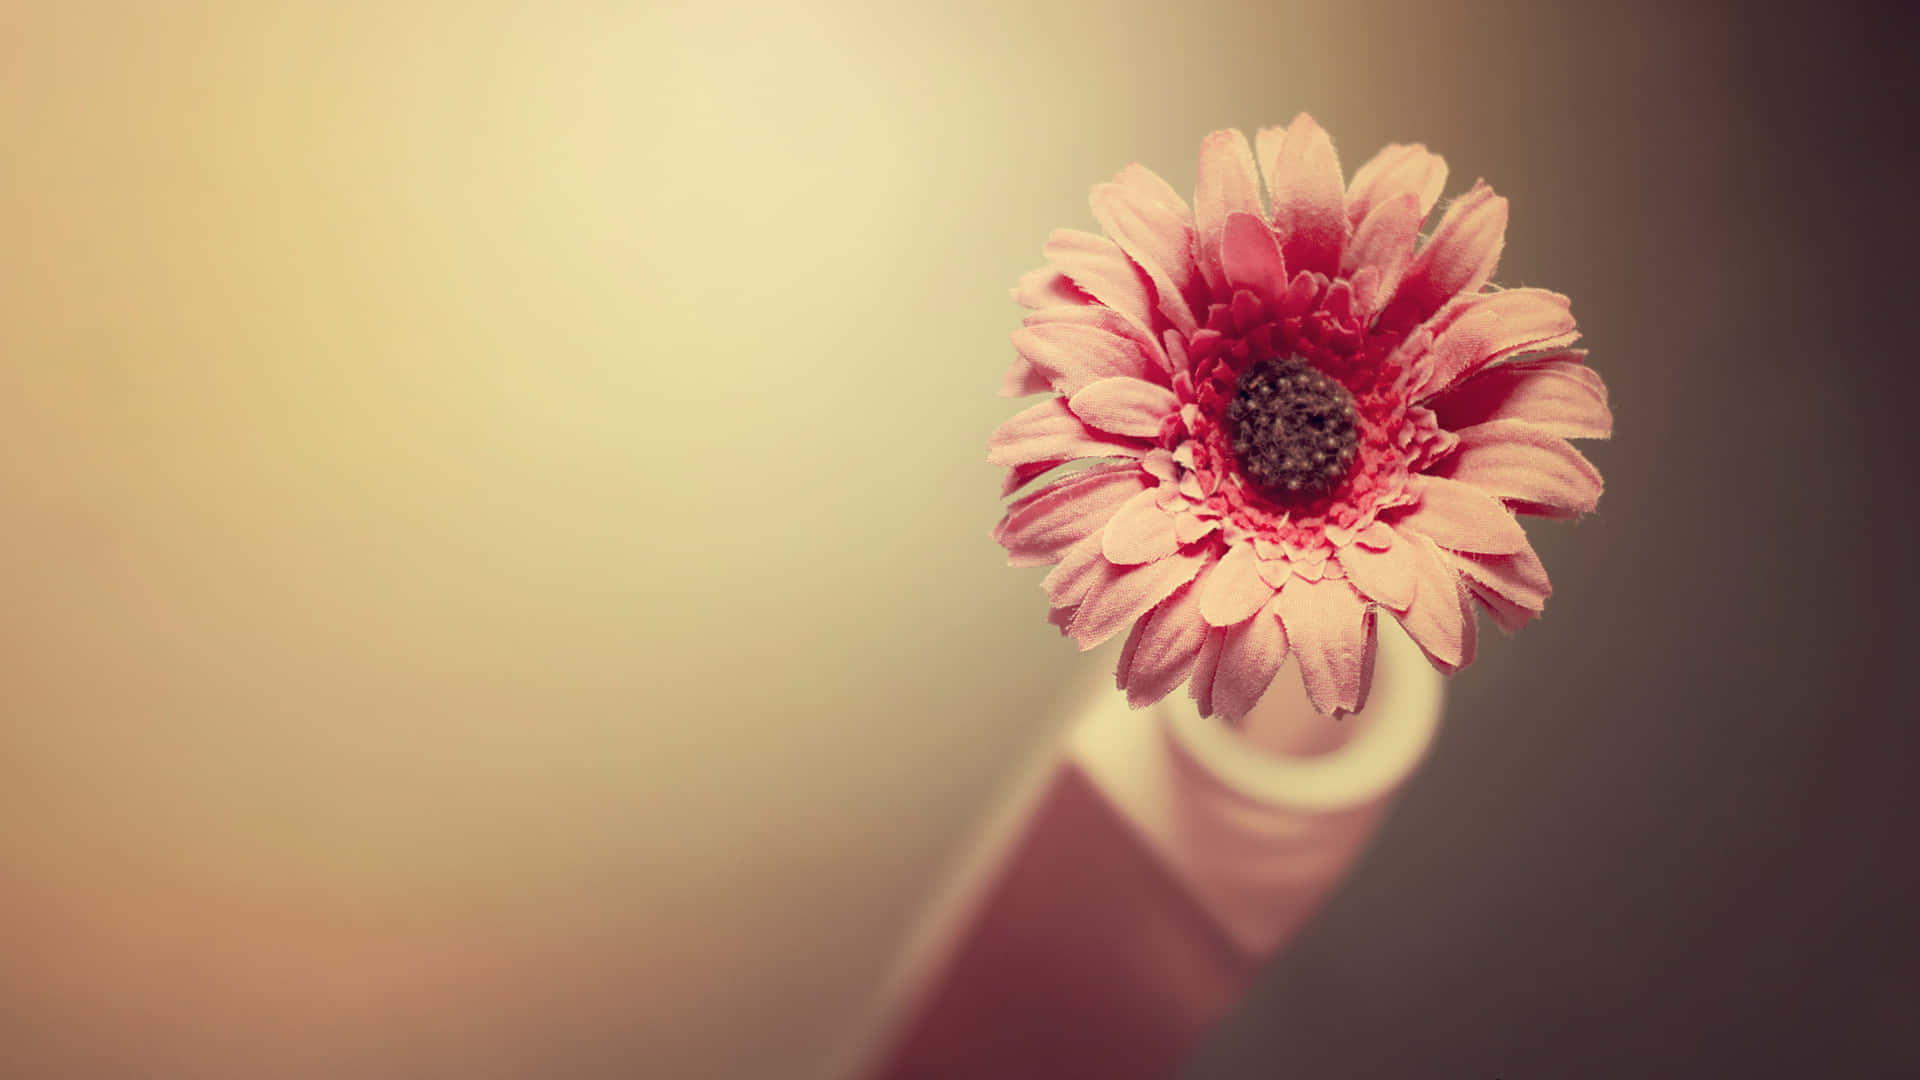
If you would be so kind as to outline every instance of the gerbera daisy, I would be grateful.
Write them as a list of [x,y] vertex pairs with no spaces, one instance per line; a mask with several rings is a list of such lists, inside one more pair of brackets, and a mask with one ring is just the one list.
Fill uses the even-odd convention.
[[1049,265],[1023,277],[1012,295],[1031,312],[1011,338],[1018,354],[1003,393],[1053,395],[1002,424],[989,439],[989,462],[1008,468],[1006,495],[1017,495],[994,532],[1016,566],[1058,564],[1043,581],[1054,623],[1086,650],[1127,631],[1116,679],[1136,707],[1159,700],[1186,679],[1202,714],[1238,719],[1256,704],[1291,651],[1315,707],[1329,713],[1359,709],[1370,683],[1375,611],[1391,613],[1439,669],[1452,674],[1475,655],[1477,603],[1510,633],[1542,611],[1550,583],[1515,514],[1573,518],[1596,507],[1602,478],[1567,439],[1610,435],[1605,385],[1585,364],[1567,297],[1537,288],[1489,288],[1507,221],[1507,203],[1482,182],[1454,200],[1424,244],[1419,234],[1447,179],[1444,161],[1420,145],[1388,145],[1345,183],[1329,136],[1304,113],[1287,128],[1212,133],[1201,143],[1193,207],[1153,172],[1134,164],[1091,191],[1091,207],[1104,235],[1056,229],[1043,247]]

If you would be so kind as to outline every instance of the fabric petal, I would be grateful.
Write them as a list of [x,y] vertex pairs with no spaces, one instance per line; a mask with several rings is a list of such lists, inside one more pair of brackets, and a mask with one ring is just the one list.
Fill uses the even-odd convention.
[[1498,556],[1455,554],[1451,556],[1454,566],[1469,578],[1515,603],[1536,612],[1542,611],[1552,591],[1551,583],[1543,564],[1530,545],[1510,554]]
[[1196,179],[1194,207],[1199,265],[1209,288],[1217,293],[1229,288],[1221,256],[1227,221],[1235,214],[1244,214],[1264,220],[1264,209],[1252,150],[1242,132],[1230,129],[1211,133],[1202,142]]
[[1000,425],[989,438],[988,464],[1004,466],[1087,457],[1141,457],[1144,448],[1088,427],[1070,408],[1066,399],[1055,397],[1029,407]]
[[1345,206],[1345,186],[1330,136],[1308,115],[1301,112],[1283,133],[1271,128],[1258,132],[1259,161],[1266,175],[1272,207],[1272,227],[1280,239],[1286,266],[1292,271],[1310,270],[1331,276],[1338,272],[1349,227]]
[[1102,304],[1118,312],[1151,336],[1155,332],[1151,283],[1144,273],[1127,257],[1119,245],[1104,236],[1075,230],[1055,229],[1042,248],[1050,265],[1070,279],[1075,286]]
[[1381,328],[1401,332],[1426,320],[1455,295],[1476,293],[1487,281],[1495,268],[1503,245],[1508,213],[1507,201],[1482,182],[1478,182],[1471,191],[1453,201],[1432,238],[1418,254],[1381,317]]
[[1069,395],[1102,378],[1125,376],[1144,379],[1164,374],[1140,348],[1138,343],[1094,326],[1076,322],[1041,321],[1012,332],[1011,339],[1022,360],[1048,382],[1052,388]]
[[1075,286],[1068,277],[1050,266],[1030,271],[1021,277],[1010,294],[1015,302],[1027,308],[1040,309],[1063,305],[1074,306],[1094,303],[1092,296]]
[[1512,362],[1483,369],[1430,402],[1439,425],[1453,431],[1493,420],[1523,421],[1541,431],[1568,438],[1608,438],[1613,427],[1605,387],[1599,376],[1579,360],[1577,352],[1562,356]]
[[1197,594],[1209,573],[1204,569],[1195,581],[1179,589],[1136,624],[1116,674],[1119,688],[1126,691],[1129,704],[1138,709],[1162,699],[1190,675],[1210,630],[1198,611]]
[[1461,576],[1435,542],[1423,537],[1402,533],[1400,538],[1412,554],[1418,580],[1413,603],[1399,619],[1409,635],[1437,665],[1449,673],[1464,665],[1468,652],[1468,625],[1473,621]]
[[1218,664],[1213,678],[1212,701],[1215,713],[1230,721],[1238,721],[1258,703],[1270,686],[1288,652],[1289,640],[1278,614],[1279,594],[1272,594],[1255,615],[1226,631]]
[[1365,295],[1360,297],[1362,313],[1372,314],[1376,306],[1393,295],[1412,259],[1421,218],[1416,201],[1412,195],[1405,195],[1380,204],[1359,225],[1343,256],[1343,272],[1354,274],[1361,268],[1374,268],[1377,277],[1365,283]]
[[1101,552],[1102,540],[1101,533],[1097,530],[1070,547],[1053,570],[1048,573],[1040,585],[1054,608],[1078,607],[1106,571],[1113,569]]
[[1517,506],[1518,511],[1553,517],[1575,517],[1595,510],[1603,487],[1600,472],[1565,439],[1518,420],[1495,420],[1458,431],[1459,442],[1454,454],[1437,466],[1434,473],[1475,487]]
[[[1031,313],[1024,318],[1023,326],[1036,328],[1046,325],[1072,325],[1090,327],[1118,337],[1135,348],[1146,358],[1148,370],[1169,373],[1174,369],[1160,341],[1114,310],[1098,304],[1081,305],[1058,305]],[[1178,341],[1173,330],[1166,333]],[[1152,375],[1154,381],[1160,381],[1160,375]]]
[[1209,624],[1220,627],[1229,627],[1245,621],[1261,608],[1273,595],[1274,589],[1259,575],[1257,555],[1249,544],[1235,544],[1211,575],[1199,598],[1200,612]]
[[1067,549],[1103,527],[1130,497],[1151,490],[1149,479],[1136,467],[1130,464],[1096,467],[1051,484],[1011,504],[994,531],[994,538],[1009,551],[1009,565],[1024,566],[1046,565],[1057,562]]
[[1380,205],[1404,195],[1412,195],[1416,200],[1418,215],[1415,223],[1427,217],[1443,190],[1449,170],[1443,158],[1430,152],[1421,144],[1393,144],[1384,148],[1359,168],[1349,185],[1346,207],[1349,221],[1356,228]]
[[1228,219],[1222,239],[1222,258],[1223,272],[1230,288],[1249,290],[1271,305],[1277,305],[1287,292],[1288,284],[1287,268],[1276,237],[1270,227],[1258,217],[1250,214],[1232,214]]
[[1134,620],[1144,615],[1178,588],[1192,580],[1213,556],[1204,549],[1188,551],[1138,566],[1117,567],[1102,560],[1105,566],[1089,589],[1069,629],[1082,651],[1090,650],[1126,628]]
[[1103,534],[1103,553],[1109,562],[1123,566],[1150,562],[1173,554],[1179,546],[1174,527],[1174,517],[1159,507],[1156,490],[1148,488],[1131,497],[1113,514]]
[[1456,480],[1427,475],[1414,478],[1409,487],[1418,495],[1419,503],[1391,523],[1402,535],[1411,532],[1430,537],[1443,548],[1487,554],[1505,554],[1520,550],[1527,543],[1524,531],[1514,516],[1493,497],[1474,487]]
[[1192,262],[1193,236],[1190,213],[1181,202],[1177,210],[1161,201],[1152,187],[1142,189],[1140,173],[1164,188],[1158,177],[1136,165],[1123,175],[1132,179],[1094,186],[1090,200],[1092,212],[1104,231],[1153,282],[1159,310],[1174,327],[1190,334],[1198,325],[1185,297],[1193,290],[1197,269]]
[[1415,568],[1408,543],[1395,543],[1382,550],[1373,550],[1358,544],[1352,544],[1340,550],[1335,556],[1352,584],[1361,594],[1396,611],[1405,611],[1412,601],[1416,586]]
[[1170,389],[1135,378],[1115,376],[1097,380],[1076,391],[1067,401],[1071,413],[1093,428],[1116,435],[1150,438],[1157,434],[1164,418],[1178,409],[1180,403]]
[[1369,688],[1374,641],[1372,612],[1345,581],[1330,579],[1313,582],[1295,578],[1278,594],[1278,610],[1308,693],[1316,709],[1323,713],[1356,711],[1364,704]]
[[1052,387],[1048,376],[1036,368],[1023,356],[1017,356],[1004,378],[998,395],[1010,398],[1024,397],[1049,391]]
[[1196,656],[1189,680],[1189,692],[1202,716],[1214,716],[1213,688],[1226,635],[1225,630],[1215,628],[1208,631],[1200,650]]
[[1433,361],[1432,373],[1409,391],[1411,400],[1418,401],[1446,391],[1495,362],[1520,351],[1555,349],[1568,345],[1579,336],[1567,296],[1536,288],[1517,288],[1460,298],[1435,320],[1436,335],[1428,351]]

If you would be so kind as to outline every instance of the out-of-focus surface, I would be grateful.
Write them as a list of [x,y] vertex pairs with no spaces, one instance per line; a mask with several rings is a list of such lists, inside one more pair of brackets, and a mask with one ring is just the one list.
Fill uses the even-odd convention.
[[1037,573],[1001,567],[983,437],[1013,406],[994,396],[1018,313],[1003,297],[1053,226],[1091,227],[1085,189],[1136,159],[1189,189],[1200,135],[1315,113],[1352,167],[1387,140],[1421,140],[1513,200],[1501,281],[1568,292],[1615,399],[1618,439],[1591,452],[1611,483],[1597,518],[1531,529],[1558,587],[1546,617],[1455,678],[1442,738],[1354,879],[1186,1072],[1197,1077],[1889,1074],[1917,1057],[1912,678],[1912,328],[1914,18],[1896,6],[1828,5],[1790,21],[1749,6],[1205,4],[1121,13],[1106,5],[32,3],[0,9],[0,1037],[16,1076],[796,1076],[815,1068],[859,1011],[940,867],[1088,664],[1042,622]]

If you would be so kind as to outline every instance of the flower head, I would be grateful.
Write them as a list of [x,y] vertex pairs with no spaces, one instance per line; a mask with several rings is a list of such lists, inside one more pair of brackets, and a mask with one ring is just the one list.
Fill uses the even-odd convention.
[[1508,203],[1482,182],[1452,201],[1424,244],[1419,234],[1447,179],[1445,162],[1419,145],[1389,145],[1345,183],[1329,136],[1305,113],[1284,129],[1216,132],[1202,141],[1193,206],[1151,171],[1133,164],[1090,195],[1102,234],[1057,229],[1043,246],[1049,265],[1024,276],[1012,295],[1031,312],[1011,338],[1018,354],[1003,391],[1009,396],[1050,393],[992,433],[988,461],[1008,468],[1006,494],[1017,495],[994,532],[1015,565],[1057,564],[1044,580],[1053,622],[1086,649],[1127,632],[1116,678],[1136,707],[1158,700],[1186,679],[1202,713],[1239,719],[1259,700],[1291,651],[1315,706],[1326,712],[1357,710],[1368,692],[1376,611],[1394,616],[1437,667],[1451,674],[1474,657],[1477,604],[1509,633],[1540,614],[1551,586],[1515,514],[1573,518],[1596,507],[1602,479],[1567,439],[1611,434],[1604,384],[1585,364],[1567,298],[1541,289],[1488,287],[1503,241]]

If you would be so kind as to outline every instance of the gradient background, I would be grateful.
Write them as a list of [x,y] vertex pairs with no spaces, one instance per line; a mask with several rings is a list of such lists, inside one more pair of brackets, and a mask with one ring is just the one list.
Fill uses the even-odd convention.
[[1913,16],[1828,2],[1790,19],[1747,5],[1194,4],[1122,12],[1109,4],[7,4],[0,13],[0,1070],[11,1076],[808,1076],[845,1033],[943,864],[1074,685],[1113,660],[1077,654],[1043,622],[1037,572],[1002,568],[984,436],[1013,406],[994,396],[1019,313],[1004,297],[1053,226],[1091,228],[1086,189],[1136,159],[1189,191],[1200,136],[1315,113],[1353,168],[1387,140],[1422,140],[1449,158],[1454,192],[1485,175],[1514,206],[1501,281],[1568,292],[1617,407],[1617,440],[1590,449],[1611,484],[1596,518],[1531,529],[1558,587],[1548,617],[1456,677],[1440,745],[1342,895],[1191,1064],[1188,1077],[1888,1075],[1918,1063],[1913,652],[1914,132]]

